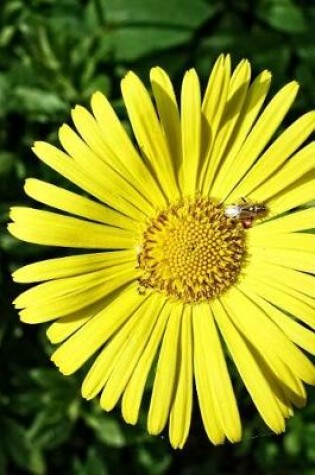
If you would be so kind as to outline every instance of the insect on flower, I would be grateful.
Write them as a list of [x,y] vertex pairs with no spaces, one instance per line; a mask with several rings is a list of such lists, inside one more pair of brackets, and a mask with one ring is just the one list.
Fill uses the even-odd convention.
[[225,215],[230,218],[235,219],[239,219],[242,223],[245,229],[247,229],[251,227],[253,220],[257,218],[266,216],[268,211],[266,205],[263,203],[259,203],[249,202],[242,198],[243,202],[242,203],[230,204],[225,209]]

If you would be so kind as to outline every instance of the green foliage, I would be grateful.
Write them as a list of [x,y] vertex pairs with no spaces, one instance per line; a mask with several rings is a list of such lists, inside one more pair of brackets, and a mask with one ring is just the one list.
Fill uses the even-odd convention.
[[168,474],[258,474],[315,475],[315,402],[313,394],[306,409],[299,411],[289,424],[286,434],[281,437],[270,433],[255,414],[243,387],[236,388],[245,428],[244,441],[236,446],[211,447],[204,434],[198,413],[194,415],[191,436],[183,452],[172,452],[166,437],[153,438],[146,434],[144,411],[138,426],[132,427],[123,423],[119,411],[107,414],[100,410],[97,402],[84,402],[80,395],[81,374],[65,378],[49,363],[50,348],[41,330],[21,324],[10,303],[21,289],[11,281],[10,272],[25,263],[56,255],[55,250],[20,243],[8,236],[5,229],[10,205],[28,203],[23,193],[23,181],[29,175],[60,183],[62,179],[37,162],[30,150],[33,140],[41,139],[56,142],[58,126],[69,120],[71,107],[78,102],[87,105],[92,91],[100,90],[110,96],[121,118],[126,118],[119,92],[119,81],[128,69],[133,69],[147,81],[149,67],[159,64],[169,71],[178,89],[184,70],[192,66],[197,67],[204,85],[212,63],[220,52],[231,52],[235,63],[244,56],[252,61],[254,73],[266,67],[274,73],[274,90],[286,81],[297,78],[303,87],[290,119],[314,106],[315,41],[314,35],[315,7],[307,0],[78,0],[3,0],[0,5],[0,251],[0,340],[1,350],[0,397],[0,475],[31,474],[115,475],[120,473],[157,475]]

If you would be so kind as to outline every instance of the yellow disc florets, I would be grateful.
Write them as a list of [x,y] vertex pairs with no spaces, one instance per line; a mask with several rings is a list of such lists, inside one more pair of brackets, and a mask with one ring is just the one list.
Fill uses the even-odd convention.
[[214,200],[202,197],[192,200],[183,200],[172,205],[152,220],[144,233],[138,256],[138,261],[140,273],[139,282],[139,291],[151,288],[160,291],[185,302],[197,302],[210,299],[219,295],[236,281],[239,275],[245,251],[245,232],[241,223],[226,216],[223,207]]

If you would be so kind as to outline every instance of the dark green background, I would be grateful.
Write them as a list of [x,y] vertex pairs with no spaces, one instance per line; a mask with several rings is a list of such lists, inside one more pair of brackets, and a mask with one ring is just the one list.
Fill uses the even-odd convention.
[[240,382],[235,385],[244,424],[244,438],[241,444],[214,447],[206,440],[197,410],[193,416],[191,434],[183,451],[173,451],[169,445],[167,435],[157,438],[147,436],[145,429],[145,412],[137,428],[131,427],[122,422],[118,409],[111,414],[101,413],[97,401],[86,403],[79,398],[82,374],[67,378],[60,376],[48,359],[51,349],[45,338],[45,328],[20,324],[10,302],[22,288],[11,283],[10,272],[25,263],[59,254],[58,250],[28,245],[16,241],[5,233],[9,205],[28,203],[23,193],[23,182],[26,177],[34,176],[63,184],[62,179],[38,162],[29,149],[33,141],[41,138],[55,143],[59,124],[69,120],[69,109],[76,103],[87,104],[92,92],[98,89],[110,96],[121,118],[126,119],[119,91],[119,81],[128,69],[134,69],[147,83],[149,67],[159,65],[168,70],[178,90],[183,73],[190,66],[196,66],[204,86],[211,66],[220,52],[232,52],[234,66],[242,57],[250,58],[255,73],[266,67],[274,73],[273,91],[294,77],[301,82],[302,90],[286,123],[315,106],[315,57],[314,34],[315,14],[313,1],[267,0],[88,0],[2,0],[0,10],[0,301],[1,305],[0,322],[0,475],[31,474],[101,475],[132,474],[166,475],[241,474],[292,474],[315,475],[315,404],[314,389],[309,389],[309,405],[296,413],[284,436],[275,436],[262,424]]

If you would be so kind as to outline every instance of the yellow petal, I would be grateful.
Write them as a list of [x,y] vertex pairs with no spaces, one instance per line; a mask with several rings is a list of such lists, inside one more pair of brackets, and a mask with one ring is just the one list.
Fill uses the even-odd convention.
[[181,134],[180,118],[176,98],[170,78],[164,70],[158,67],[156,67],[151,69],[150,74],[150,78],[154,96],[156,103],[158,112],[162,127],[168,146],[173,165],[174,170],[178,169],[182,161]]
[[117,273],[129,270],[129,264],[121,264],[85,274],[80,274],[73,277],[52,280],[32,287],[21,294],[13,301],[15,307],[21,309],[30,306],[37,306],[44,303],[45,301],[57,299],[72,292],[83,289],[86,287],[95,285],[102,282]]
[[262,233],[258,236],[257,233],[252,237],[250,228],[247,235],[248,241],[248,248],[256,252],[256,247],[258,252],[262,252],[266,251],[273,250],[273,253],[276,249],[283,250],[291,250],[302,251],[306,253],[315,253],[315,237],[313,234],[301,233],[293,233],[272,235],[272,239],[268,239],[268,237]]
[[140,406],[149,372],[162,338],[170,313],[170,305],[166,303],[161,312],[157,320],[149,340],[128,383],[122,399],[122,414],[125,420],[130,424],[136,424],[138,419]]
[[285,314],[280,310],[276,307],[265,300],[254,294],[255,302],[262,308],[262,309],[274,322],[288,337],[292,341],[305,350],[314,355],[315,353],[315,333],[304,326],[300,324],[292,318]]
[[[250,199],[257,201],[264,201],[268,200],[268,205],[272,208],[273,204],[273,200],[269,198],[284,190],[298,179],[315,168],[315,142],[311,143],[300,150],[286,162],[284,166],[276,173],[275,173],[266,181],[262,184],[250,194]],[[263,177],[261,175],[261,181],[263,181]]]
[[262,233],[264,233],[267,239],[271,239],[272,235],[282,233],[286,233],[305,230],[311,229],[314,227],[315,217],[315,208],[311,208],[309,209],[303,210],[292,213],[269,221],[266,221],[256,226],[251,229],[251,233],[252,237],[258,236]]
[[194,317],[194,331],[196,335],[195,344],[200,346],[204,354],[204,360],[209,361],[205,364],[205,373],[208,367],[209,377],[209,383],[213,401],[214,409],[224,433],[231,442],[235,442],[241,440],[241,424],[235,396],[228,371],[219,337],[209,305],[203,305],[203,311]]
[[53,354],[51,359],[59,368],[63,374],[70,374],[74,372],[110,338],[127,320],[144,301],[137,292],[135,286],[129,286],[120,294],[119,298],[114,299],[111,303],[91,319],[80,329],[57,349]]
[[314,252],[305,252],[296,250],[280,249],[272,249],[267,248],[263,249],[255,248],[255,254],[257,258],[269,263],[273,264],[277,264],[281,266],[301,271],[308,272],[314,274],[315,272],[315,256]]
[[135,330],[139,324],[143,316],[143,312],[141,311],[141,307],[146,301],[146,299],[142,299],[140,306],[138,304],[137,308],[133,307],[130,313],[128,309],[122,317],[120,317],[118,322],[113,321],[113,316],[109,315],[106,318],[110,320],[110,324],[111,326],[104,341],[105,345],[96,358],[85,378],[81,390],[82,396],[87,399],[93,399],[104,387],[112,373],[117,363],[123,354],[126,345],[132,336]]
[[60,318],[49,326],[46,332],[46,334],[49,339],[51,343],[55,344],[60,343],[66,339],[80,328],[86,323],[95,315],[100,311],[106,307],[113,298],[112,294],[90,305],[68,315]]
[[165,200],[155,180],[143,162],[136,150],[106,97],[98,91],[92,95],[91,103],[92,109],[96,119],[98,126],[107,145],[110,150],[112,160],[114,164],[119,164],[122,168],[123,176],[128,177],[129,183],[136,184],[136,188],[155,206],[165,207]]
[[[127,202],[122,197],[115,194],[106,187],[104,187],[103,176],[95,174],[94,169],[90,167],[83,169],[82,166],[66,154],[49,144],[44,142],[35,142],[34,146],[32,150],[38,157],[42,161],[51,168],[88,193],[114,208],[129,216],[143,220],[143,213],[138,210]],[[64,126],[61,130],[72,130]],[[74,140],[70,140],[70,143],[75,144]],[[85,148],[89,151],[88,147]]]
[[222,53],[216,61],[210,75],[202,104],[202,158],[204,162],[208,157],[212,148],[226,103],[231,72],[231,62],[229,54],[225,57]]
[[[298,290],[298,289],[291,285],[289,287],[287,284],[283,284],[280,280],[280,277],[278,281],[278,279],[273,279],[271,283],[271,286],[283,292],[285,292],[289,295],[301,301],[310,307],[312,307],[315,311],[315,300],[304,292],[303,293]],[[257,276],[260,281],[265,283],[269,281],[270,281],[270,276],[266,277],[266,275],[259,274],[261,275]]]
[[210,194],[215,174],[223,158],[226,147],[241,113],[249,86],[251,72],[250,63],[246,60],[242,60],[236,68],[230,80],[227,100],[220,124],[215,138],[214,139],[213,147],[210,152],[208,162],[205,162],[205,167],[203,171],[204,176],[203,179],[202,191],[206,194]]
[[[291,82],[281,89],[274,97],[266,107],[256,122],[236,157],[235,158],[235,168],[231,172],[231,180],[229,184],[231,190],[238,183],[246,172],[250,169],[281,123],[293,102],[296,96],[298,89],[298,84],[295,82]],[[238,199],[242,195],[233,193],[229,196],[229,200],[234,198]]]
[[301,145],[315,129],[315,111],[306,114],[301,117],[283,132],[263,154],[239,184],[233,191],[229,198],[229,199],[233,200],[240,196],[246,196],[274,173]]
[[252,278],[243,281],[238,284],[238,287],[245,293],[249,293],[253,292],[284,311],[289,313],[295,317],[308,325],[315,330],[315,321],[314,310],[311,306],[280,288],[270,284],[270,279],[266,282],[250,277]]
[[[310,296],[315,295],[315,279],[311,275],[296,271],[296,270],[289,269],[283,266],[265,262],[260,258],[255,256],[251,263],[247,268],[247,276],[255,276],[257,275],[272,278],[276,282]],[[314,257],[314,265],[315,263],[315,255]]]
[[214,401],[212,371],[213,373],[213,366],[208,355],[209,346],[205,338],[204,322],[209,318],[208,303],[201,303],[193,307],[194,348],[194,368],[196,387],[200,409],[204,427],[210,441],[215,445],[224,443],[225,436]]
[[161,187],[165,190],[168,199],[172,201],[178,197],[178,191],[168,147],[150,97],[144,86],[138,77],[130,71],[124,78],[121,83],[121,87],[122,93],[130,121],[132,125],[135,136],[144,155],[150,167],[152,167],[156,175]]
[[[106,150],[97,152],[93,148],[93,138],[88,136],[88,140],[87,145],[68,125],[64,124],[59,130],[59,138],[62,145],[67,152],[84,172],[88,177],[92,173],[96,180],[102,182],[104,187],[104,177],[106,177],[106,187],[108,191],[118,197],[118,199],[123,201],[127,210],[127,214],[136,218],[141,216],[150,215],[154,209],[147,199],[143,197],[135,187],[133,183],[128,182],[123,168],[115,163],[115,156],[113,159]],[[85,127],[97,128],[94,118],[84,108],[77,106],[72,112],[76,124],[83,134]],[[100,133],[97,129],[95,135]],[[118,206],[121,206],[118,200]]]
[[211,304],[215,319],[217,323],[235,364],[254,403],[265,422],[274,432],[279,433],[283,432],[285,428],[283,415],[280,409],[276,399],[266,378],[261,370],[253,352],[247,342],[237,330],[227,315],[219,301],[216,298]]
[[183,312],[181,332],[181,338],[179,363],[179,374],[174,396],[174,400],[171,409],[170,415],[169,436],[171,444],[173,448],[182,448],[186,441],[189,431],[191,419],[193,392],[193,367],[192,344],[192,332],[191,311],[191,307],[185,307]]
[[198,173],[200,157],[201,129],[201,96],[199,79],[195,70],[191,69],[185,75],[183,80],[181,96],[181,123],[183,159],[181,183],[182,192],[191,196],[196,192],[196,184]]
[[[78,276],[56,281],[52,281],[36,286],[21,294],[15,301],[15,305],[20,308],[26,306],[20,313],[21,320],[27,323],[38,323],[58,318],[67,315],[84,308],[108,295],[131,281],[135,280],[136,272],[122,266],[116,266],[120,270],[112,269],[109,271],[100,271],[96,272],[91,275]],[[32,297],[36,294],[36,302]]]
[[50,259],[29,264],[19,269],[13,273],[13,280],[17,282],[24,283],[38,282],[48,280],[74,276],[88,273],[113,266],[117,264],[123,264],[129,262],[131,266],[135,267],[135,250],[128,250],[126,251],[115,251],[76,255],[58,258]]
[[[71,111],[71,115],[76,128],[80,135],[91,151],[104,161],[110,161],[111,157],[110,149],[109,148],[104,140],[99,128],[93,116],[83,107],[78,105]],[[123,168],[120,164],[115,164],[118,170],[122,172]]]
[[[255,305],[255,300],[251,300],[244,294],[235,287],[230,289],[228,293],[221,298],[223,304],[228,310],[234,323],[248,340],[266,360],[269,365],[275,372],[279,371],[278,377],[284,386],[290,387],[291,381],[290,375],[286,370],[283,364],[289,367],[293,374],[300,379],[310,384],[315,385],[315,367],[307,358],[267,316],[261,310],[259,306]],[[282,366],[277,360],[283,361]]]
[[172,402],[173,394],[173,389],[177,380],[177,374],[178,370],[177,365],[180,329],[182,318],[182,304],[174,304],[167,325],[163,339],[157,366],[150,404],[147,423],[148,432],[153,435],[159,434],[164,428],[168,419]]
[[126,422],[130,424],[136,424],[139,416],[139,412],[142,398],[149,372],[161,341],[170,312],[170,306],[166,303],[161,312],[157,320],[148,343],[144,350],[132,375],[128,383],[122,399],[122,414]]
[[43,181],[31,178],[26,180],[24,189],[27,195],[36,200],[42,203],[60,210],[97,222],[131,230],[135,229],[135,222],[126,216],[110,208],[85,197]]
[[[287,211],[314,200],[315,194],[314,195],[315,185],[315,179],[310,179],[312,180],[307,180],[303,183],[295,182],[281,193],[277,195],[270,200],[270,211],[269,213],[271,216],[283,213]],[[312,227],[314,229],[314,222]],[[269,206],[269,203],[266,204]]]
[[159,317],[160,312],[165,300],[164,296],[154,293],[144,302],[139,311],[141,314],[141,319],[138,323],[132,334],[132,338],[127,341],[123,348],[123,351],[112,372],[101,395],[100,403],[102,408],[108,411],[112,410],[117,403],[123,392],[151,335],[152,330],[156,321]]
[[136,241],[133,232],[126,230],[91,222],[76,218],[36,209],[23,207],[15,207],[11,209],[10,217],[14,222],[9,224],[8,229],[15,237],[25,241],[37,244],[78,248],[121,249],[135,246]]
[[249,88],[238,122],[235,127],[226,148],[224,153],[225,158],[221,166],[218,170],[218,174],[215,178],[211,192],[212,195],[220,199],[224,199],[230,191],[230,186],[229,184],[231,179],[230,174],[231,167],[236,166],[235,158],[251,129],[253,124],[257,117],[265,100],[269,90],[271,81],[271,75],[269,71],[264,71],[257,76]]

